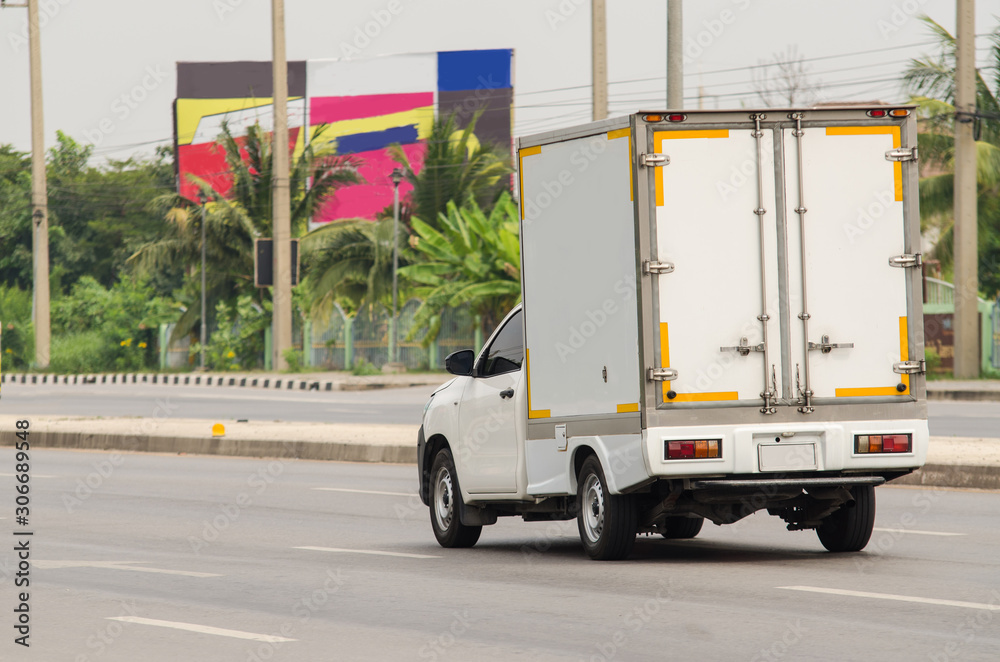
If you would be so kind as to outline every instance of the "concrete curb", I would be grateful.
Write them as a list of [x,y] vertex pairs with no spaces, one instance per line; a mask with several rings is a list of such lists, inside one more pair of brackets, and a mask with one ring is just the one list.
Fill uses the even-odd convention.
[[927,390],[928,400],[939,401],[1000,401],[1000,391],[990,390],[945,389]]
[[264,377],[188,374],[130,373],[63,375],[13,373],[0,375],[0,384],[48,385],[129,384],[262,388],[276,390],[321,391],[352,391],[423,386],[442,383],[446,379],[397,379],[383,381],[360,378],[340,380],[282,377]]
[[[388,445],[333,442],[254,440],[219,437],[206,437],[202,438],[133,434],[94,434],[74,432],[50,432],[33,435],[32,448],[38,448],[211,455],[264,458],[288,458],[314,460],[408,464],[416,464],[416,445]],[[1,431],[0,446],[14,446],[18,440],[13,431]]]
[[966,488],[1000,490],[1000,467],[987,465],[960,465],[926,464],[921,469],[907,476],[894,480],[889,484],[961,488]]

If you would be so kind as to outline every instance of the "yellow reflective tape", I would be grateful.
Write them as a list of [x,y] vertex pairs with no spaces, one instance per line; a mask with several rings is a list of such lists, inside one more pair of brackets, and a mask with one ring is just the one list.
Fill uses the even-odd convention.
[[729,129],[719,129],[717,130],[685,130],[657,132],[653,138],[659,137],[662,139],[682,139],[705,138],[729,138]]
[[[835,388],[836,397],[892,396],[906,395],[910,393],[910,378],[908,374],[901,374],[901,381],[907,388],[901,392],[894,387],[848,388]],[[905,315],[899,318],[900,357],[902,361],[908,361],[908,319]]]
[[738,392],[707,392],[705,393],[697,393],[677,394],[675,398],[669,402],[694,402],[713,401],[738,400]]
[[[660,338],[661,360],[661,367],[670,367],[669,348],[668,324],[664,322],[660,322]],[[668,382],[664,381],[662,384],[662,397],[663,401],[667,401],[666,393],[670,390]]]
[[628,403],[626,404],[617,404],[617,413],[622,413],[639,412],[639,403]]
[[530,354],[527,348],[525,350],[526,376],[526,385],[528,404],[528,419],[541,418],[551,418],[550,410],[533,410],[531,406],[530,372]]
[[524,206],[523,183],[523,159],[524,157],[541,153],[541,145],[533,147],[526,148],[519,151],[519,165],[518,172],[520,219],[524,220]]
[[607,139],[610,140],[630,136],[630,128],[625,128],[617,130],[607,132]]
[[[827,135],[891,135],[893,140],[893,148],[899,148],[901,144],[901,134],[900,127],[896,126],[861,126],[857,127],[827,127],[826,132]],[[902,163],[899,161],[892,162],[894,170],[894,181],[895,201],[903,201],[902,188]]]
[[[654,132],[654,147],[657,153],[663,153],[663,140],[672,139],[715,138],[729,138],[729,130],[722,129],[720,130],[689,130],[667,131]],[[663,178],[664,170],[665,169],[661,168],[654,174],[656,206],[664,206],[664,201]]]

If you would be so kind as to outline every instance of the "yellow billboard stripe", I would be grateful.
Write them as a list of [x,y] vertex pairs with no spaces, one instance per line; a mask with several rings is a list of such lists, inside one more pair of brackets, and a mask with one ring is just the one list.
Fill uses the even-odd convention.
[[550,418],[551,416],[550,410],[533,410],[531,404],[530,370],[530,351],[525,347],[526,379],[526,385],[528,405],[528,419],[543,418]]
[[341,136],[381,131],[405,125],[417,125],[417,139],[426,139],[430,134],[433,123],[434,113],[434,106],[427,106],[389,114],[335,122],[328,125],[321,135],[317,136],[318,126],[311,127],[311,141],[318,139],[322,142],[333,140]]
[[521,149],[519,152],[518,181],[519,185],[520,217],[523,221],[524,217],[524,204],[523,181],[523,161],[524,157],[542,153],[540,144],[539,146]]
[[[910,378],[908,374],[901,374],[900,381],[907,387],[901,392],[895,387],[843,388],[834,389],[836,397],[892,396],[906,395],[910,393]],[[908,318],[904,316],[899,318],[900,357],[902,361],[907,361],[909,356],[908,351]]]
[[[827,127],[826,132],[827,135],[891,135],[893,142],[893,148],[899,148],[901,144],[901,132],[899,126],[864,126],[862,127]],[[894,188],[896,201],[902,201],[902,163],[898,161],[892,162],[894,170]]]
[[182,99],[177,99],[177,137],[179,145],[191,144],[200,121],[203,117],[213,115],[272,105],[272,98],[199,99]]
[[[719,130],[692,130],[662,131],[654,133],[654,146],[657,153],[663,153],[663,141],[670,139],[718,138],[729,138],[729,130],[725,129]],[[664,206],[664,193],[663,182],[664,168],[659,168],[655,173],[654,179],[655,183],[655,190],[656,206]]]
[[617,413],[622,413],[639,412],[639,403],[629,403],[625,404],[617,404]]

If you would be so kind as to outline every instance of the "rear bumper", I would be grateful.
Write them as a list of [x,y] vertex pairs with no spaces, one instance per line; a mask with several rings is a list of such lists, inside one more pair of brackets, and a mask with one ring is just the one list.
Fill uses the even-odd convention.
[[[918,419],[821,422],[795,424],[670,427],[651,428],[644,432],[644,442],[651,476],[667,478],[702,476],[720,476],[765,474],[769,477],[780,475],[792,479],[822,472],[862,473],[873,474],[883,471],[896,473],[910,471],[923,465],[926,458],[929,436],[926,420]],[[855,434],[912,434],[912,447],[909,453],[859,455],[853,451]],[[671,440],[689,440],[694,439],[717,439],[721,441],[721,458],[669,459],[665,458],[665,443]]]

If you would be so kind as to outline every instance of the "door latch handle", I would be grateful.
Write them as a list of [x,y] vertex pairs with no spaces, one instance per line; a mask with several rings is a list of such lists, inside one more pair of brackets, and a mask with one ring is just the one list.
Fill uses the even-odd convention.
[[501,391],[499,394],[502,399],[508,398],[512,398],[514,394],[514,390],[512,387]]

